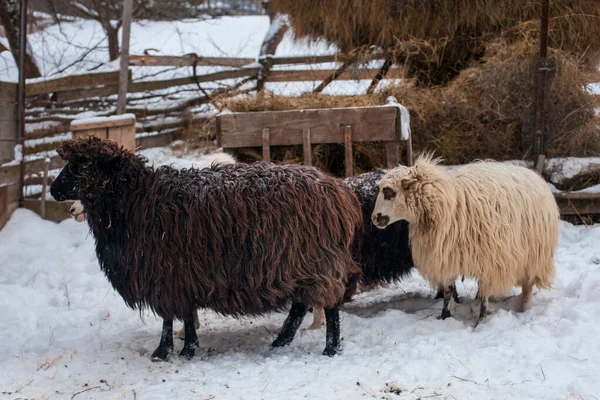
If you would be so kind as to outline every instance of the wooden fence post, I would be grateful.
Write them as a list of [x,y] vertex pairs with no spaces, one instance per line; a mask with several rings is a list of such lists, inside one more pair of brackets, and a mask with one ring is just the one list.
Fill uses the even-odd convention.
[[268,128],[264,128],[262,132],[262,143],[263,159],[266,163],[271,161],[270,154],[270,131]]
[[352,129],[350,125],[344,126],[344,135],[345,157],[345,167],[346,177],[349,177],[353,175],[353,170],[352,147]]
[[43,175],[42,188],[40,208],[40,215],[42,219],[45,219],[46,215],[46,197],[48,182],[48,178],[50,161],[49,157],[44,160],[44,168]]
[[130,34],[132,14],[132,0],[124,0],[123,11],[122,33],[120,57],[119,89],[118,95],[117,114],[125,114],[127,98],[128,73],[129,61],[129,54]]
[[311,139],[311,135],[310,128],[304,128],[303,131],[303,151],[304,165],[309,166],[313,165],[312,164],[312,158]]

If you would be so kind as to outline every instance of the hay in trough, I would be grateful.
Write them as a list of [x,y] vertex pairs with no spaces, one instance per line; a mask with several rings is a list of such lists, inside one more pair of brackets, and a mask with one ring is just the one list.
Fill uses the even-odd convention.
[[[448,85],[443,87],[423,88],[409,83],[390,87],[374,96],[350,96],[346,97],[312,94],[296,98],[284,98],[269,94],[226,101],[228,109],[234,112],[273,111],[298,109],[382,105],[387,95],[393,95],[410,110],[414,151],[433,150],[450,164],[467,163],[479,158],[492,158],[497,160],[520,159],[530,156],[534,126],[534,76],[536,69],[536,40],[528,35],[528,39],[511,43],[501,38],[490,44],[486,54],[480,61],[465,69]],[[600,106],[598,96],[592,96],[585,90],[585,84],[595,80],[577,58],[564,51],[552,49],[549,53],[549,64],[552,68],[546,102],[547,156],[554,157],[597,155],[600,150],[600,123],[594,109]],[[314,149],[313,164],[339,176],[344,174],[344,153],[342,145],[321,145]],[[357,173],[385,166],[385,149],[379,144],[355,144],[354,166]],[[272,148],[271,155],[275,162],[302,162],[302,147]],[[236,155],[247,161],[261,159],[260,149],[240,149]]]
[[[506,32],[524,23],[531,24],[532,29],[539,30],[541,6],[539,1],[501,0],[340,0],[318,1],[272,0],[273,9],[289,16],[296,37],[316,41],[323,40],[336,45],[345,53],[360,48],[379,48],[392,52],[396,62],[406,65],[419,84],[427,86],[447,83],[472,61],[480,59],[486,51],[487,44]],[[562,0],[550,2],[549,46],[576,55],[589,65],[595,65],[600,48],[600,0]]]

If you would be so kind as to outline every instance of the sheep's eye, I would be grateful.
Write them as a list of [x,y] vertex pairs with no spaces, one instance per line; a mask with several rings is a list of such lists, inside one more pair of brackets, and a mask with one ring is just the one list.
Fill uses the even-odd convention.
[[385,200],[390,200],[396,197],[396,192],[392,189],[388,187],[386,187],[382,189],[382,191]]

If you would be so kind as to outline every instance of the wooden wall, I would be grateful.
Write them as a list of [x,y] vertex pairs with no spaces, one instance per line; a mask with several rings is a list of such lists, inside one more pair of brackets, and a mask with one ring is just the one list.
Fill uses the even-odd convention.
[[17,131],[17,105],[16,101],[17,97],[17,85],[13,83],[0,82],[0,164],[6,163],[14,158],[14,147],[16,143]]

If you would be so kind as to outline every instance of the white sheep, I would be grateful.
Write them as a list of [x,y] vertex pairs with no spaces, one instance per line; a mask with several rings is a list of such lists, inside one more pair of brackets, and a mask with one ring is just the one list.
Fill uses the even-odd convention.
[[482,302],[477,325],[487,313],[489,296],[504,294],[514,286],[522,286],[522,312],[531,306],[533,284],[540,288],[551,289],[554,272],[553,255],[558,242],[559,210],[552,194],[544,180],[534,172],[523,167],[492,162],[478,162],[452,169],[439,166],[440,159],[433,160],[430,154],[418,158],[413,167],[398,166],[379,181],[380,192],[371,219],[381,229],[398,220],[407,220],[410,225],[410,240],[414,262],[417,268],[433,287],[441,284],[444,288],[444,304],[441,319],[451,316],[447,306],[451,298],[450,285],[461,275],[477,278]]

